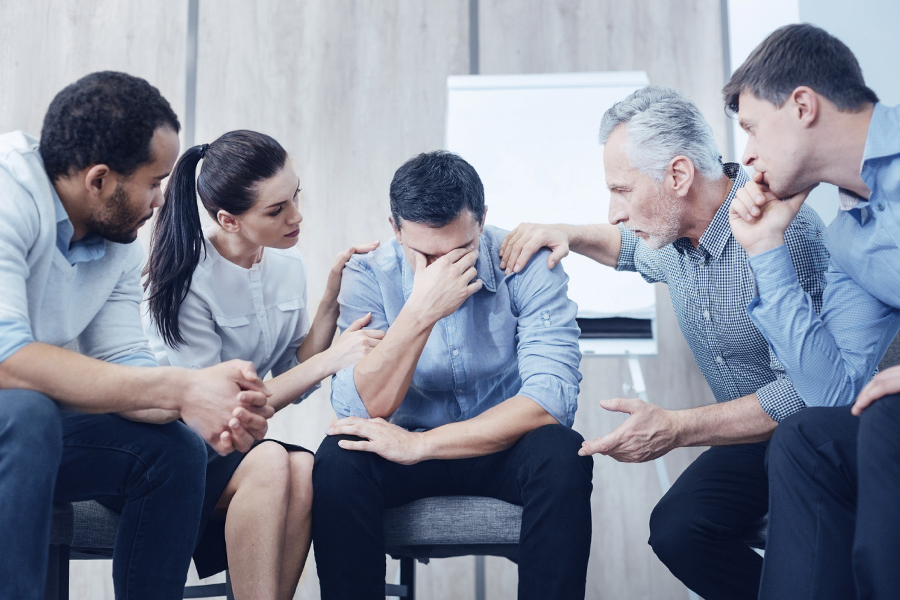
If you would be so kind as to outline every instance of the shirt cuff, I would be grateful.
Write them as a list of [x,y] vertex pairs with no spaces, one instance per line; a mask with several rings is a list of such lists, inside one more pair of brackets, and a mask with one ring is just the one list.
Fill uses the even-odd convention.
[[806,405],[797,393],[789,379],[785,378],[780,378],[758,389],[756,393],[761,407],[774,421],[779,422],[803,409]]
[[364,404],[359,395],[355,385],[354,376],[355,364],[338,372],[332,379],[331,400],[333,408],[339,418],[354,416],[367,419],[370,418]]
[[128,366],[149,367],[157,367],[158,363],[154,355],[149,353],[142,353],[138,352],[121,356],[109,361],[110,363]]
[[10,320],[6,321],[0,321],[0,362],[4,361],[25,346],[34,341],[32,332],[30,327],[26,322],[15,320]]
[[528,397],[544,409],[560,423],[568,427],[572,427],[577,406],[578,387],[560,380],[559,378],[551,375],[542,374],[529,377],[523,384],[517,395]]
[[784,244],[749,258],[749,263],[755,279],[760,298],[783,290],[787,286],[799,284],[798,277],[787,246]]

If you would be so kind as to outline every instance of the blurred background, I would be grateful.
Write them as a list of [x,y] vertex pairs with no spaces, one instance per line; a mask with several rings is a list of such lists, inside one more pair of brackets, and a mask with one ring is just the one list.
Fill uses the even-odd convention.
[[[352,244],[390,237],[387,187],[396,168],[414,154],[443,147],[448,75],[643,70],[653,84],[679,88],[698,104],[712,127],[725,161],[741,157],[744,139],[724,111],[720,91],[730,74],[768,33],[785,23],[807,21],[823,27],[846,42],[860,59],[868,83],[888,105],[900,104],[900,40],[900,4],[893,0],[706,0],[229,0],[28,0],[0,0],[0,132],[20,129],[39,136],[43,115],[52,97],[67,84],[94,70],[122,70],[148,79],[169,100],[182,122],[182,148],[212,141],[225,131],[245,127],[271,134],[288,149],[301,180],[303,220],[299,245],[307,263],[310,302],[314,308],[335,255]],[[601,456],[594,460],[593,535],[587,598],[687,599],[688,591],[658,561],[647,544],[649,512],[662,494],[660,479],[652,464],[626,465]],[[659,355],[640,359],[650,402],[669,408],[686,408],[714,401],[676,324],[665,285],[657,284]],[[600,398],[630,395],[631,378],[625,358],[586,357],[576,429],[588,439],[606,434],[624,419],[598,407]],[[278,414],[269,429],[273,436],[316,449],[333,416],[326,383],[311,398]],[[419,598],[473,598],[474,557],[438,560],[417,570]],[[77,561],[72,564],[70,593],[73,600],[113,599],[109,561]],[[516,566],[503,559],[487,558],[486,598],[496,600],[516,597]],[[665,457],[665,469],[672,482],[703,448],[677,449]],[[320,597],[312,556],[295,597],[309,600]],[[820,188],[812,201],[828,223],[837,209],[834,194]],[[388,561],[388,578],[393,578],[397,564]],[[144,227],[140,239],[146,243],[150,227]]]

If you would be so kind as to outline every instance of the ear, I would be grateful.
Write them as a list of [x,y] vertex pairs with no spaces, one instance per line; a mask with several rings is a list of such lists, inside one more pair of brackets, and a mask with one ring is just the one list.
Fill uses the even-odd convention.
[[692,185],[695,175],[695,168],[693,162],[685,156],[680,155],[673,158],[667,167],[665,175],[665,183],[674,191],[677,196],[682,197],[686,196]]
[[240,225],[237,219],[233,215],[228,212],[220,209],[217,213],[217,221],[224,230],[229,233],[235,233],[240,231]]
[[394,232],[396,238],[397,238],[398,242],[402,241],[401,238],[401,232],[400,228],[396,223],[393,217],[389,215],[388,220]]
[[103,196],[105,191],[112,192],[115,186],[111,180],[112,171],[107,165],[99,164],[91,167],[84,173],[84,183],[85,189],[90,196],[95,197]]
[[817,119],[820,107],[819,96],[814,90],[806,86],[798,86],[790,95],[787,100],[790,104],[792,115],[798,119],[801,126],[805,128],[809,127],[815,123]]

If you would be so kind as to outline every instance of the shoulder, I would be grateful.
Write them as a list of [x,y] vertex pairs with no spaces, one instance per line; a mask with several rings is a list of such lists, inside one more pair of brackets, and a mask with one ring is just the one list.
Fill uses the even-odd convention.
[[402,247],[395,237],[383,243],[374,251],[364,254],[354,254],[346,265],[350,270],[378,277],[385,277],[392,280],[401,276],[403,263],[405,259]]
[[821,245],[824,249],[824,244],[823,235],[826,228],[821,218],[813,208],[804,204],[794,219],[785,231],[785,241],[789,246],[804,245]]
[[10,209],[23,216],[32,213],[34,219],[41,218],[51,219],[55,224],[55,208],[52,187],[44,169],[42,161],[37,151],[38,140],[19,131],[0,135],[0,199],[3,207]]

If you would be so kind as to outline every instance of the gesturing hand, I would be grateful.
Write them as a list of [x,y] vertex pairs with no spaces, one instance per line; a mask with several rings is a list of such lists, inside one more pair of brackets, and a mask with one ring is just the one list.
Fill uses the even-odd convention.
[[900,393],[900,364],[880,372],[868,382],[861,391],[851,410],[852,414],[858,416],[868,407],[877,400],[885,396],[893,394]]
[[349,435],[365,438],[364,440],[339,440],[338,445],[342,448],[349,450],[373,452],[390,461],[406,465],[414,464],[423,460],[424,452],[423,442],[424,438],[422,433],[411,432],[392,424],[381,418],[371,419],[364,419],[357,417],[347,417],[336,422],[325,431],[327,435]]
[[665,454],[677,446],[677,435],[669,411],[635,398],[616,398],[601,401],[601,406],[607,410],[627,413],[631,415],[625,422],[603,438],[596,438],[593,442],[585,441],[578,453],[581,457],[598,453],[610,456],[619,461],[635,463],[649,461]]
[[460,248],[451,251],[428,265],[425,255],[411,249],[415,259],[414,280],[413,288],[407,304],[423,311],[429,321],[435,322],[451,314],[469,297],[481,289],[483,283],[480,279],[476,280],[477,272],[474,266],[478,256],[477,249]]
[[358,362],[364,357],[384,338],[385,332],[378,330],[367,330],[362,328],[371,321],[371,312],[353,322],[340,336],[336,342],[326,351],[329,357],[329,372],[334,373]]
[[736,192],[729,209],[729,219],[734,237],[750,257],[784,244],[783,234],[799,211],[810,192],[815,186],[806,189],[783,201],[776,197],[764,182],[762,173],[755,173],[752,180]]
[[250,449],[254,439],[262,439],[267,431],[266,420],[274,414],[274,409],[265,402],[270,393],[258,376],[252,362],[233,360],[205,369],[187,372],[189,379],[180,408],[180,414],[185,423],[200,434],[219,454],[225,455],[235,449],[246,451]]
[[501,258],[500,267],[507,274],[520,272],[527,264],[534,253],[544,247],[552,250],[547,262],[548,268],[552,269],[563,258],[569,254],[569,240],[567,236],[558,226],[523,223],[518,226],[505,237],[499,250],[499,254]]

